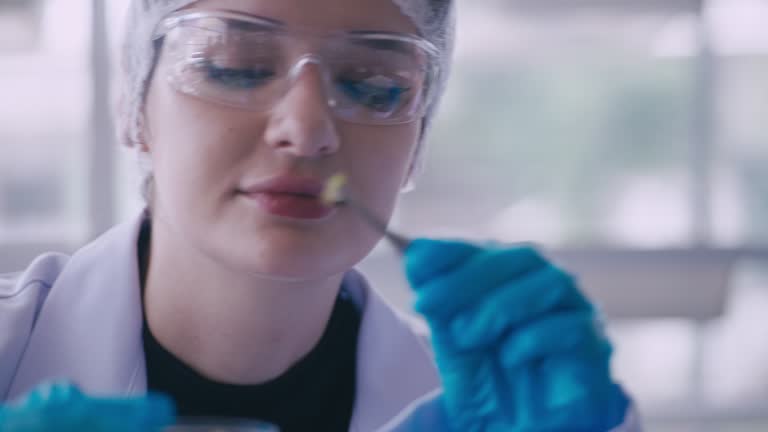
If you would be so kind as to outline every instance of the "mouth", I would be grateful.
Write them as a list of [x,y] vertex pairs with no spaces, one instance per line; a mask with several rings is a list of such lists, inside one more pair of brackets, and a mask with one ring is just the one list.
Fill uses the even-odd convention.
[[316,220],[323,219],[329,216],[336,210],[332,207],[324,204],[320,198],[324,185],[324,181],[315,178],[291,176],[279,176],[249,184],[237,190],[237,194],[267,214],[283,218],[303,220]]

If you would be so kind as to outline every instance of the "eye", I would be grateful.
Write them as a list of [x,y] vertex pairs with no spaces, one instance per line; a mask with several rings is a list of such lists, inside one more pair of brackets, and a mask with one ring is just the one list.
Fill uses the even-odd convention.
[[354,101],[377,112],[390,114],[397,110],[401,105],[405,95],[410,91],[410,88],[398,85],[394,80],[380,76],[367,79],[339,78],[337,83],[345,95]]
[[267,68],[250,67],[244,68],[236,67],[220,66],[209,60],[205,60],[201,66],[203,69],[207,80],[232,89],[253,89],[268,82],[275,75],[274,71]]

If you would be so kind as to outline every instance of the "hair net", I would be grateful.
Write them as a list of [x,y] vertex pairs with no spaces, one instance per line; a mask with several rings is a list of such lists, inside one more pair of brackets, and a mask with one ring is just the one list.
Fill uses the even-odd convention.
[[[152,35],[156,27],[164,17],[173,12],[196,2],[198,0],[131,0],[129,6],[124,44],[123,73],[123,86],[121,100],[121,111],[119,121],[122,142],[130,147],[141,141],[141,133],[143,125],[143,107],[151,75],[158,56]],[[429,103],[422,127],[421,141],[423,141],[444,89],[450,66],[455,28],[453,0],[392,0],[414,23],[419,30],[421,36],[433,43],[440,51],[436,89],[433,98]],[[421,144],[417,152],[421,151]]]

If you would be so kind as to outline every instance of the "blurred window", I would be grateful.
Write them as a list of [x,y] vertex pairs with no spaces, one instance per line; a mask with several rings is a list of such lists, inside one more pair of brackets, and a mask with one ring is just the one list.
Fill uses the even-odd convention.
[[89,1],[75,0],[66,2],[0,1],[0,64],[0,92],[3,101],[0,105],[0,230],[0,250],[19,244],[43,242],[65,244],[82,240],[86,232],[85,203],[87,190],[88,130],[91,74],[88,61],[90,33]]

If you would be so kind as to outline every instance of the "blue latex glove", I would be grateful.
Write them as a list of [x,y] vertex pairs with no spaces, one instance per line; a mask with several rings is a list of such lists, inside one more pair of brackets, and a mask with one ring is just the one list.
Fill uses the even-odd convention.
[[579,291],[571,277],[548,262],[531,247],[481,247],[464,243],[418,239],[411,244],[405,253],[406,273],[416,293],[415,309],[426,318],[431,329],[433,346],[443,386],[442,404],[451,427],[457,431],[490,431],[525,432],[544,431],[594,432],[607,431],[622,423],[629,400],[611,378],[609,361],[612,349],[602,330],[594,308]]
[[42,385],[34,390],[21,400],[13,404],[0,406],[0,432],[84,432],[141,432],[158,431],[175,422],[175,409],[171,400],[164,396],[152,394],[143,397],[106,399],[88,397],[71,384],[63,383],[52,383]]

